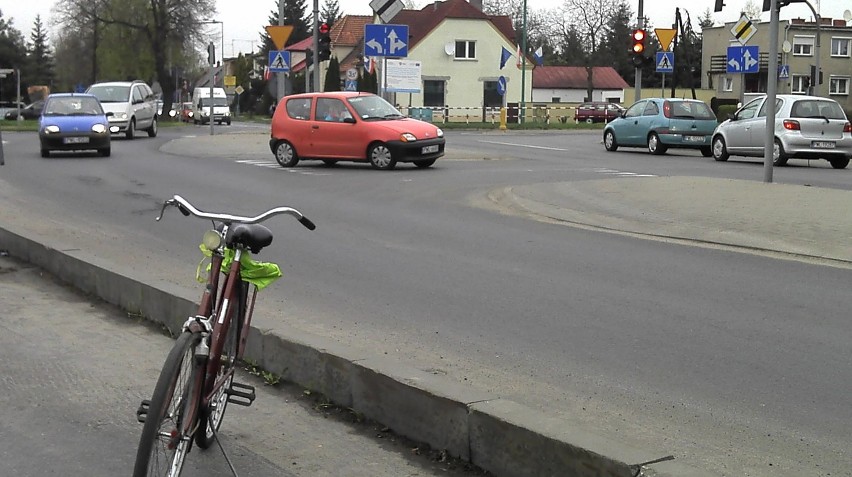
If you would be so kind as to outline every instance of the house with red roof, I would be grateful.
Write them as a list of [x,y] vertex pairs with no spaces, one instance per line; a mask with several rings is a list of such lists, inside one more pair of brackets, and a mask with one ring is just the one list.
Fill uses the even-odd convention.
[[[525,74],[518,65],[517,44],[519,40],[509,16],[485,15],[478,0],[445,0],[432,3],[418,10],[402,9],[388,24],[407,25],[409,31],[407,60],[420,62],[422,86],[420,93],[396,93],[396,103],[403,107],[444,107],[477,109],[488,106],[500,107],[506,102],[520,102],[522,82],[526,92],[525,101],[531,100],[533,62],[527,57]],[[362,16],[346,16],[334,23],[331,32],[332,56],[336,56],[340,62],[342,76],[350,68],[363,66],[364,38],[364,25],[373,22],[373,18]],[[499,94],[498,81],[502,76],[505,81],[505,95]],[[510,54],[501,68],[504,50]],[[382,67],[382,58],[375,58],[378,69]]]
[[592,97],[588,98],[588,70],[582,66],[537,66],[534,71],[532,83],[532,99],[535,104],[550,103],[579,103],[591,101],[598,101],[623,103],[625,99],[623,91],[631,86],[611,67],[593,67],[592,74]]

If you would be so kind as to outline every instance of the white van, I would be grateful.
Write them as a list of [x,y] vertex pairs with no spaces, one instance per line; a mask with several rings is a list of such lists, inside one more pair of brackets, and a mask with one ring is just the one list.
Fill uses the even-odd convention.
[[[193,120],[195,124],[204,124],[210,121],[210,114],[211,88],[207,87],[195,88],[193,95]],[[225,123],[231,125],[231,114],[228,103],[228,98],[224,88],[214,88],[212,100],[213,102],[213,120],[220,124]]]

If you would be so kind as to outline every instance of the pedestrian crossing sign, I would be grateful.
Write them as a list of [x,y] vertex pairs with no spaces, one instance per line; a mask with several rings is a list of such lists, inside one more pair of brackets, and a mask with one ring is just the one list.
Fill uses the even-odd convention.
[[782,64],[784,65],[779,65],[778,74],[778,79],[789,79],[789,65],[787,64]]
[[674,52],[657,52],[655,60],[656,66],[656,72],[661,73],[672,73],[674,68]]
[[290,52],[285,50],[270,50],[268,60],[269,58],[268,66],[270,72],[286,72],[290,71]]

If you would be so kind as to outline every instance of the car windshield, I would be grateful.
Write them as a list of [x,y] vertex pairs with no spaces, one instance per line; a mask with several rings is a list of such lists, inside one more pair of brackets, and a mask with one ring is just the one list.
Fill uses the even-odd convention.
[[117,102],[128,102],[130,90],[129,86],[109,85],[94,85],[86,92],[93,95],[102,103]]
[[55,97],[48,100],[43,113],[46,116],[71,116],[104,115],[103,111],[97,99],[92,97]]
[[349,98],[348,101],[356,111],[359,117],[365,120],[374,120],[397,119],[403,116],[397,109],[385,100],[378,96],[369,95],[367,96],[360,96]]
[[[213,97],[213,106],[218,107],[228,107],[227,99],[219,97]],[[204,98],[199,100],[199,107],[210,107],[210,98]]]
[[837,102],[821,100],[799,100],[793,104],[790,117],[795,118],[843,119],[846,119],[842,109]]

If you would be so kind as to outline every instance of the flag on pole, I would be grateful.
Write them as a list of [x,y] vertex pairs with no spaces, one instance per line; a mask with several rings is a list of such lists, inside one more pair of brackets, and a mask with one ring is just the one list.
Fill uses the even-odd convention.
[[375,60],[371,57],[367,57],[365,60],[366,64],[365,66],[366,72],[372,74],[375,70]]
[[271,73],[268,66],[264,66],[263,77],[263,78],[265,81],[269,81],[271,77]]
[[543,64],[543,48],[541,45],[533,54],[535,62],[540,66],[544,65]]
[[517,66],[519,69],[523,66],[522,65],[521,49],[520,45],[517,45]]
[[500,64],[500,70],[504,67],[508,60],[512,55],[510,51],[504,47],[501,47],[502,49]]

